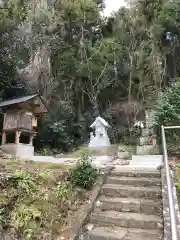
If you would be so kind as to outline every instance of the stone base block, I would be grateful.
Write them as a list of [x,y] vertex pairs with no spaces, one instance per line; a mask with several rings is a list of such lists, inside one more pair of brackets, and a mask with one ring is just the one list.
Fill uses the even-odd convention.
[[139,141],[140,145],[141,146],[146,145],[150,145],[150,137],[140,137]]
[[149,137],[150,131],[148,128],[144,128],[143,130],[142,128],[142,137]]
[[158,146],[148,145],[144,145],[142,146],[137,146],[136,153],[138,155],[148,155],[159,154],[159,150]]
[[132,160],[130,164],[135,165],[153,166],[161,166],[159,165],[163,164],[163,156],[161,155],[143,155],[145,156],[139,155],[140,156],[136,155],[133,155],[132,158]]
[[12,155],[16,157],[25,157],[34,156],[34,147],[32,145],[20,144],[5,144],[1,146],[2,151],[3,151],[8,154]]
[[90,155],[95,156],[117,156],[118,152],[118,146],[116,145],[112,145],[109,147],[97,147],[89,148],[89,151]]

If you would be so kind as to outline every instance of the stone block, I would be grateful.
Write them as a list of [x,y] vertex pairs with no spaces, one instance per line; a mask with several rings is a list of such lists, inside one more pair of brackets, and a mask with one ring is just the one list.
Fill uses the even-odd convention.
[[155,201],[143,199],[129,198],[114,198],[102,196],[98,199],[101,204],[100,205],[100,210],[102,211],[113,210],[123,212],[135,212],[140,213],[153,214],[161,216],[161,213],[162,205],[161,201]]
[[155,117],[154,117],[156,112],[153,110],[146,110],[145,112],[146,126],[148,128],[154,127],[153,126],[155,121]]
[[145,187],[138,187],[122,185],[107,184],[103,184],[105,185],[102,188],[102,194],[106,196],[113,197],[122,197],[126,198],[130,197],[135,198],[141,198],[154,200],[161,199],[161,187],[153,187],[149,188]]
[[90,155],[95,156],[117,156],[118,152],[118,146],[116,145],[112,145],[108,147],[101,147],[89,148],[88,150],[90,154]]
[[137,146],[136,153],[138,155],[146,155],[153,154],[151,155],[158,154],[159,154],[159,148],[158,146],[148,145],[145,145],[141,146]]
[[145,187],[150,187],[155,186],[153,187],[160,186],[161,186],[161,182],[160,178],[143,178],[127,177],[118,177],[108,176],[106,180],[106,183],[109,184],[127,185],[135,186],[136,187],[140,186]]
[[132,177],[138,178],[139,177],[155,178],[159,178],[161,176],[160,171],[157,170],[157,166],[155,165],[151,165],[147,166],[143,165],[127,165],[129,166],[124,166],[116,167],[110,174],[111,176]]
[[21,144],[21,143],[19,144],[5,144],[1,146],[2,151],[3,151],[8,154],[13,155],[15,157],[29,157],[34,156],[34,147],[31,145]]
[[146,145],[150,145],[150,137],[146,136],[148,137],[140,137],[139,142],[140,146]]
[[101,203],[100,209],[102,210],[100,211],[107,211],[111,210],[125,212],[140,212],[140,200],[136,199],[135,198],[132,202],[130,198],[108,198],[103,196],[103,197],[99,199]]
[[150,131],[149,129],[145,128],[141,130],[142,135],[141,133],[142,137],[149,137]]
[[122,228],[114,226],[98,226],[100,227],[96,227],[90,231],[88,232],[89,238],[86,239],[93,240],[140,240],[144,239],[149,240],[162,239],[162,234],[160,230],[141,229],[129,228]]
[[132,157],[132,161],[129,163],[132,165],[137,165],[152,166],[154,165],[158,167],[159,166],[163,164],[163,156],[161,155],[133,155]]
[[100,222],[103,224],[107,224],[109,225],[114,224],[121,227],[128,228],[131,226],[131,228],[152,229],[154,229],[159,230],[163,228],[163,224],[162,226],[163,221],[161,218],[161,217],[155,215],[151,215],[136,213],[128,213],[113,211],[106,211],[104,212],[96,213],[92,213],[90,219],[91,217],[91,222],[96,223],[96,222]]

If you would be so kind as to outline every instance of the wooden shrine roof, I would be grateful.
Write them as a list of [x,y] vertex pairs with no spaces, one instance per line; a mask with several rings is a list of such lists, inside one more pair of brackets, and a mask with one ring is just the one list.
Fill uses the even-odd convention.
[[19,98],[11,99],[13,100],[8,100],[0,102],[0,108],[6,107],[18,104],[29,102],[34,100],[37,99],[40,101],[44,108],[45,109],[41,111],[43,112],[47,112],[48,111],[46,106],[43,100],[39,94],[33,94],[35,95],[24,96]]

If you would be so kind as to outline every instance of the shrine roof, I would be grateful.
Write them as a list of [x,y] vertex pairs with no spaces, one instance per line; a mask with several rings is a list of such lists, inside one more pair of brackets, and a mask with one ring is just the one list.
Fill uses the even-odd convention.
[[103,118],[99,117],[97,117],[93,124],[89,127],[94,128],[95,128],[98,121],[102,123],[101,124],[108,128],[110,128],[110,126]]
[[24,102],[28,101],[38,96],[38,94],[34,94],[36,95],[26,96],[22,97],[13,99],[12,100],[8,100],[0,102],[0,107],[8,106],[11,105]]
[[13,100],[8,100],[0,102],[0,107],[3,107],[1,108],[6,107],[12,105],[23,103],[36,99],[36,98],[40,100],[42,106],[43,104],[44,108],[43,106],[44,110],[43,112],[47,112],[47,108],[43,100],[39,94],[33,94],[35,95],[24,96],[19,98],[11,99]]

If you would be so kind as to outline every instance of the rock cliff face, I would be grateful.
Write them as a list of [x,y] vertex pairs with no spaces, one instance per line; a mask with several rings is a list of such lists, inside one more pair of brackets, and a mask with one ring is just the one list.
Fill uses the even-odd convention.
[[49,87],[52,83],[52,76],[50,60],[50,55],[51,53],[49,48],[47,45],[43,45],[39,47],[35,53],[34,52],[30,58],[29,63],[25,68],[24,68],[19,71],[21,76],[25,79],[31,83],[32,83],[35,88],[36,89],[40,90],[41,95],[42,95],[47,98],[48,94]]
[[[19,75],[24,79],[34,86],[34,91],[39,91],[42,96],[47,97],[50,89],[51,89],[52,79],[51,62],[50,64],[51,51],[48,44],[48,40],[40,43],[37,42],[38,35],[34,36],[32,28],[32,21],[31,23],[32,16],[29,16],[28,20],[20,25],[16,33],[19,42],[23,42],[25,46],[28,50],[30,55],[28,63],[22,68],[18,70]],[[31,14],[37,15],[37,17],[41,15],[47,13],[41,13],[43,8],[47,12],[49,6],[53,6],[54,0],[47,1],[49,0],[31,0],[27,2],[31,10]]]

